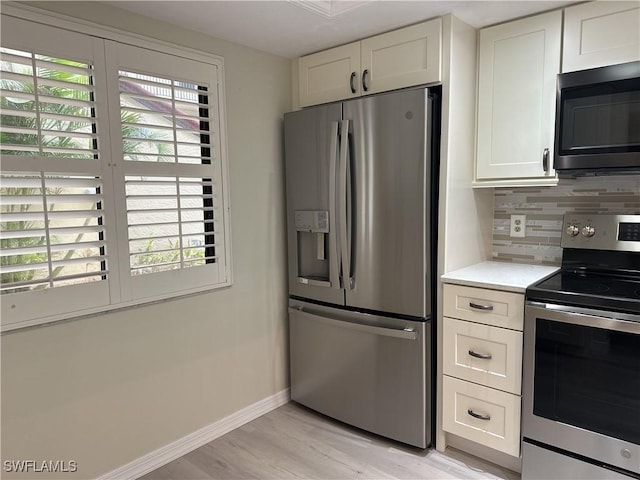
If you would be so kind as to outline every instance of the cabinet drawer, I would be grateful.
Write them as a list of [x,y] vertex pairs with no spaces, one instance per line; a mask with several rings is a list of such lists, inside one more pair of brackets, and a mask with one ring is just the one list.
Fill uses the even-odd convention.
[[443,335],[444,354],[443,365],[443,372],[448,375],[519,395],[521,391],[522,339],[522,332],[448,318],[444,318]]
[[503,452],[518,458],[520,451],[520,422],[521,400],[519,396],[510,394],[450,377],[445,375],[443,379],[443,430]]
[[522,331],[524,314],[524,298],[523,294],[456,285],[444,284],[444,315],[450,317],[516,330]]

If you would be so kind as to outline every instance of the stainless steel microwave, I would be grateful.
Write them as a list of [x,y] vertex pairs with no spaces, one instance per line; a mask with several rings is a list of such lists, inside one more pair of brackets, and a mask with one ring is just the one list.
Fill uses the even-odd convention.
[[554,167],[560,176],[569,176],[585,174],[611,174],[627,172],[640,173],[640,61],[567,73],[558,75],[557,84],[557,94]]

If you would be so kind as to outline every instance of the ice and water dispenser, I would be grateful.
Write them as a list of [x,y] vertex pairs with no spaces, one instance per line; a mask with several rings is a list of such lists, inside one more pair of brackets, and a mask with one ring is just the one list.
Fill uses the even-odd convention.
[[294,219],[297,239],[297,254],[298,281],[303,284],[330,287],[329,246],[329,211],[313,210],[296,210]]

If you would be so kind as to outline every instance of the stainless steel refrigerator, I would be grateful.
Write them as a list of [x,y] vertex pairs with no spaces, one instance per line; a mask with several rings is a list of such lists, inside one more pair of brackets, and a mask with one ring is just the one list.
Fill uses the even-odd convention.
[[426,448],[432,441],[433,409],[432,386],[435,265],[439,123],[439,87],[405,90],[315,107],[285,114],[285,145],[287,201],[291,399],[338,420],[411,445]]

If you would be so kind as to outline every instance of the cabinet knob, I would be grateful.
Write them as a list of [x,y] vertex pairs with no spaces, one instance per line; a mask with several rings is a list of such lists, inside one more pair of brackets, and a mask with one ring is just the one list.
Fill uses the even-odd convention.
[[356,77],[357,76],[356,72],[352,72],[350,78],[350,85],[351,93],[356,93],[356,87],[355,83]]

